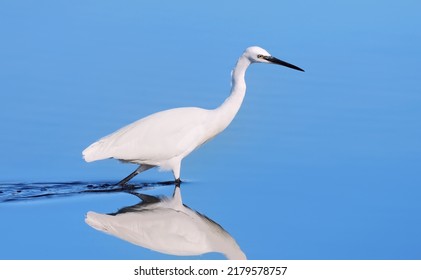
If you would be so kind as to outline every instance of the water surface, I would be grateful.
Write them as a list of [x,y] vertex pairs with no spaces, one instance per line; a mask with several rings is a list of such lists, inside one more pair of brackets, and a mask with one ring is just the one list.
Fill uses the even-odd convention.
[[[305,73],[271,65],[252,65],[246,74],[247,92],[242,108],[228,129],[184,160],[181,171],[183,203],[212,219],[231,235],[249,259],[421,259],[421,188],[421,132],[420,125],[421,113],[419,4],[412,1],[387,1],[380,5],[375,1],[292,3],[266,1],[241,5],[215,2],[204,4],[181,3],[112,3],[77,1],[66,3],[54,1],[26,3],[8,1],[0,4],[0,32],[3,43],[0,47],[0,128],[1,133],[0,180],[1,259],[224,259],[222,254],[214,253],[188,257],[162,254],[97,231],[84,222],[87,212],[112,213],[139,202],[139,198],[113,185],[134,170],[135,166],[111,160],[86,164],[81,157],[81,151],[99,138],[133,121],[157,111],[184,106],[216,108],[229,94],[230,72],[237,58],[247,46],[260,45],[276,56],[305,69]],[[133,183],[138,187],[135,191],[153,196],[172,196],[174,185],[154,184],[172,180],[172,174],[150,170],[136,177]]]

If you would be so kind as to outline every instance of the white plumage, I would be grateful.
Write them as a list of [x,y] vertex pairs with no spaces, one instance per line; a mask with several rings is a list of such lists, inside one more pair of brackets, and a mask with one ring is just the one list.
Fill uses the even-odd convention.
[[[212,124],[213,115],[213,111],[203,109],[190,107],[192,108],[180,108],[168,110],[156,113],[135,122],[122,128],[114,133],[103,138],[89,146],[83,153],[84,159],[88,162],[110,158],[115,158],[124,161],[149,166],[159,166],[165,170],[173,170],[175,179],[179,178],[181,160],[196,148],[208,140],[211,129],[209,124]],[[218,133],[216,126],[215,128],[212,137]],[[195,118],[191,118],[194,113]]]
[[82,152],[84,159],[88,162],[110,158],[114,158],[126,162],[140,164],[139,168],[120,182],[122,186],[139,173],[153,167],[158,166],[165,170],[172,170],[175,179],[180,182],[180,169],[182,159],[204,143],[223,131],[231,122],[240,108],[246,92],[245,73],[249,65],[256,62],[277,64],[302,71],[302,69],[273,57],[265,50],[259,47],[248,47],[240,57],[232,73],[232,87],[230,95],[221,106],[212,110],[193,107],[179,108],[163,111],[150,115],[124,127],[92,144]]

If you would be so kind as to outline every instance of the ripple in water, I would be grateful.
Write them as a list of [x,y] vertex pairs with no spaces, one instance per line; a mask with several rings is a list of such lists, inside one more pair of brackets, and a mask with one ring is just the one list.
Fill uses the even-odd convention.
[[4,183],[0,184],[0,202],[28,201],[29,200],[44,198],[61,197],[69,196],[87,193],[108,192],[115,192],[130,191],[142,189],[150,189],[162,186],[175,184],[172,182],[145,183],[133,184],[129,184],[124,187],[110,183],[102,182],[97,182],[95,183],[74,181],[76,182],[47,182],[25,183]]

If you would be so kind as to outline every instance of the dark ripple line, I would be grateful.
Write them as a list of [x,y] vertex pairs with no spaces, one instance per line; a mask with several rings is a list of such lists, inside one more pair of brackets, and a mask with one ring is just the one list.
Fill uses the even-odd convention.
[[90,183],[92,182],[71,181],[73,182],[39,182],[25,183],[21,182],[15,183],[0,183],[0,202],[9,202],[26,201],[36,199],[71,196],[88,193],[101,193],[124,192],[128,192],[141,189],[153,189],[162,186],[175,184],[172,182],[144,183],[134,184],[130,184],[124,187],[118,185],[102,182]]

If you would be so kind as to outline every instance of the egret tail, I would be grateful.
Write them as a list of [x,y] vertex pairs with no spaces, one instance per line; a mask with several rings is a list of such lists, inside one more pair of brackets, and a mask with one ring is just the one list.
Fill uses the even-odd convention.
[[84,150],[83,150],[82,154],[85,161],[87,162],[91,162],[95,161],[100,160],[111,158],[111,156],[109,156],[105,153],[104,152],[104,148],[101,142],[99,141],[92,144]]

